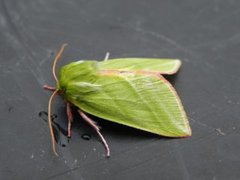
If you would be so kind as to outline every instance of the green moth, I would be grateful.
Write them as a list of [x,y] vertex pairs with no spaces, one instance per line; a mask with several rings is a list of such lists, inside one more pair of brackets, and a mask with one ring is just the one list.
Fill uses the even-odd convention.
[[139,58],[132,58],[110,59],[105,58],[105,61],[83,60],[73,62],[62,67],[59,72],[59,78],[56,77],[55,68],[58,61],[66,45],[64,44],[56,56],[52,67],[53,75],[56,81],[56,88],[44,85],[45,89],[54,91],[49,100],[48,111],[48,119],[53,149],[54,152],[57,156],[51,122],[51,104],[53,97],[57,94],[61,95],[67,104],[66,109],[68,120],[68,135],[70,138],[70,132],[72,119],[71,106],[76,106],[80,115],[90,126],[94,128],[101,139],[107,151],[107,156],[110,156],[110,151],[107,143],[95,122],[88,117],[86,113],[117,123],[163,136],[170,137],[186,137],[191,136],[191,129],[182,104],[176,92],[172,86],[162,75],[171,75],[177,72],[181,65],[181,61],[176,59],[161,59]]

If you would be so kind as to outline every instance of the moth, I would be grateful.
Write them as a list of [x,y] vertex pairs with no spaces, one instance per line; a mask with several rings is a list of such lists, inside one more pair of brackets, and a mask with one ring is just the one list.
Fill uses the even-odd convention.
[[175,74],[179,69],[181,65],[181,61],[177,59],[162,59],[140,58],[131,58],[109,59],[106,57],[104,61],[86,60],[82,60],[70,63],[60,68],[58,79],[56,73],[56,65],[67,44],[63,44],[56,56],[53,63],[52,70],[53,76],[56,81],[56,87],[52,87],[45,85],[44,88],[53,92],[49,99],[48,106],[48,122],[51,138],[53,152],[57,155],[55,144],[53,131],[51,123],[51,106],[53,98],[56,94],[60,95],[66,103],[66,109],[68,124],[68,136],[71,137],[71,125],[73,118],[71,106],[76,106],[80,115],[97,133],[105,147],[107,157],[110,157],[110,149],[98,126],[93,120],[89,118],[87,114],[90,114],[112,122],[117,123],[141,130],[167,137],[186,137],[191,136],[191,129],[185,112],[182,104],[174,88],[163,76]]

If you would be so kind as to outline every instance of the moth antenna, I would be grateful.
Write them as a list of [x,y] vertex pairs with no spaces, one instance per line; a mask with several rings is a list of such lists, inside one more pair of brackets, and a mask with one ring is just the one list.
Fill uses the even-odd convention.
[[53,98],[58,92],[58,90],[55,90],[52,94],[49,99],[48,106],[48,124],[50,132],[51,139],[52,149],[55,155],[58,156],[58,153],[56,151],[55,140],[52,126],[51,113],[51,106]]
[[56,76],[56,65],[62,54],[64,50],[64,49],[67,45],[66,42],[64,45],[63,43],[60,49],[56,55],[53,63],[52,70],[53,76],[57,83],[58,80]]
[[109,59],[110,53],[108,51],[105,56],[104,61],[107,61]]

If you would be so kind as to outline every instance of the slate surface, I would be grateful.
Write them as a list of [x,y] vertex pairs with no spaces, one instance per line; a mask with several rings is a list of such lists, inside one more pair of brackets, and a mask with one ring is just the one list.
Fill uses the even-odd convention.
[[[69,180],[84,179],[89,180],[100,179],[156,179],[185,180],[189,179],[200,180],[235,180],[240,179],[240,131],[239,121],[240,97],[239,93],[240,41],[240,0],[185,0],[179,1],[137,0],[133,1],[91,0],[62,0],[8,1],[0,0],[0,7],[0,137],[0,179],[48,179]],[[72,138],[68,144],[62,134],[60,138],[63,147],[58,146],[59,158],[55,157],[51,150],[48,128],[45,120],[49,93],[41,89],[44,84],[54,85],[51,70],[52,61],[60,45],[65,42],[70,43],[60,61],[59,66],[80,59],[103,59],[107,51],[111,52],[111,57],[157,57],[180,58],[184,62],[181,71],[174,79],[174,84],[184,104],[192,126],[193,134],[192,138],[178,139],[167,139],[115,124],[98,121],[102,127],[102,131],[109,143],[112,151],[112,157],[106,160],[104,148],[94,132],[75,114]],[[53,106],[53,110],[56,120],[61,127],[66,128],[66,119],[63,102],[58,97]],[[85,133],[92,135],[89,141],[85,140],[81,137]]]

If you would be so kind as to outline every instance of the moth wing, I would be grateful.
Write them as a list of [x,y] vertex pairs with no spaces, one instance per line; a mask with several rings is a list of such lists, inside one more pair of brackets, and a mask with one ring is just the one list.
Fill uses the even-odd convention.
[[181,61],[178,59],[164,59],[144,58],[121,58],[119,59],[110,59],[106,61],[99,62],[99,68],[103,70],[111,70],[130,71],[140,71],[153,72],[157,72],[161,74],[175,74],[179,69],[181,65]]
[[[70,101],[82,110],[88,113],[107,120],[125,125],[146,131],[164,136],[173,137],[179,137],[190,136],[191,132],[186,115],[180,100],[174,89],[169,82],[160,75],[143,73],[107,71],[100,71],[97,80],[93,83],[87,83],[80,85],[83,87],[72,86],[71,88],[77,95]],[[84,91],[79,90],[84,88]]]

